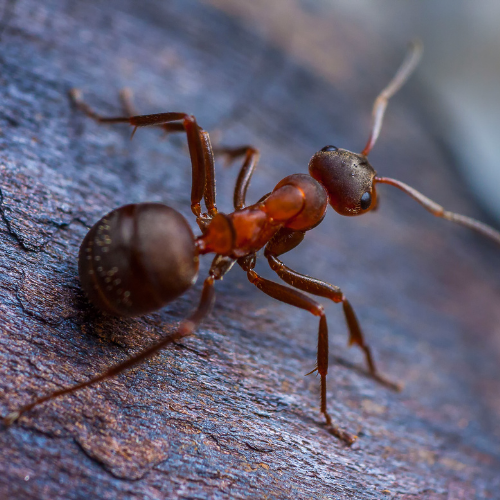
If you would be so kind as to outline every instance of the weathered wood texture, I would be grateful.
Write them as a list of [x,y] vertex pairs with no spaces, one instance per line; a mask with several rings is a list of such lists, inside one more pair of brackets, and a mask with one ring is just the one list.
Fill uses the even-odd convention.
[[[331,332],[330,410],[336,420],[361,438],[349,449],[325,431],[318,409],[318,379],[303,376],[314,367],[317,324],[315,317],[273,301],[252,287],[237,268],[217,287],[218,303],[197,335],[111,382],[55,401],[27,414],[13,427],[0,430],[0,497],[11,499],[231,498],[482,499],[500,498],[500,289],[498,248],[479,237],[435,219],[390,187],[381,187],[379,211],[359,219],[344,219],[331,213],[285,261],[294,268],[340,285],[354,304],[383,372],[406,383],[404,393],[393,394],[366,377],[359,352],[346,349],[346,331],[338,306],[326,304]],[[198,300],[199,285],[165,310],[140,319],[112,319],[99,314],[86,301],[78,285],[76,255],[88,227],[107,211],[126,202],[162,201],[189,216],[190,173],[184,138],[162,139],[156,130],[140,130],[131,143],[127,127],[100,127],[71,107],[66,93],[72,86],[82,88],[89,103],[108,114],[119,113],[118,88],[132,87],[140,112],[191,111],[218,142],[231,145],[251,143],[262,150],[262,160],[248,195],[256,200],[286,174],[305,171],[310,155],[328,143],[359,151],[366,141],[372,99],[398,66],[404,47],[387,47],[384,36],[350,24],[331,13],[308,14],[322,16],[321,30],[329,26],[335,49],[330,79],[305,66],[263,33],[258,34],[219,7],[188,0],[163,2],[18,0],[3,30],[0,46],[0,164],[1,168],[0,277],[0,410],[3,415],[39,394],[83,380],[173,330]],[[455,176],[449,157],[423,111],[426,100],[416,77],[393,102],[380,141],[370,158],[379,172],[408,182],[450,208],[485,219]],[[229,210],[236,168],[225,170],[217,163],[219,208]]]

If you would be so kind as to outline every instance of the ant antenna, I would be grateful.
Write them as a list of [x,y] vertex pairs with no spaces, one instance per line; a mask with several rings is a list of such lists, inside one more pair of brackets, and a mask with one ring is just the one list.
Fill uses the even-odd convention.
[[423,49],[423,44],[418,40],[411,42],[409,50],[399,69],[394,77],[378,96],[375,101],[372,111],[372,129],[367,143],[361,154],[367,156],[375,144],[379,136],[386,108],[389,100],[402,86],[411,74],[420,60]]
[[[423,47],[421,42],[417,40],[412,42],[409,50],[399,69],[394,77],[378,96],[375,101],[372,112],[372,127],[369,139],[361,154],[367,156],[377,141],[381,128],[386,108],[389,100],[401,87],[409,77],[421,58]],[[400,181],[391,178],[374,176],[373,183],[382,183],[394,186],[406,193],[427,210],[435,216],[451,221],[475,231],[487,237],[500,244],[500,232],[485,224],[470,217],[445,210],[442,206],[433,201],[412,187]]]
[[444,208],[415,189],[400,181],[391,178],[374,176],[373,182],[389,184],[396,187],[406,193],[436,217],[443,218],[461,225],[473,230],[491,239],[500,245],[500,232],[485,224],[470,217],[444,210]]

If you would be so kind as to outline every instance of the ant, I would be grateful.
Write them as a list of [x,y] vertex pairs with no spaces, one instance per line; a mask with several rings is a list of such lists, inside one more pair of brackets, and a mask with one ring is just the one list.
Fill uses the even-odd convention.
[[[72,90],[73,101],[88,116],[101,123],[128,123],[134,127],[132,136],[139,127],[153,126],[162,127],[167,133],[184,132],[187,137],[192,168],[191,208],[202,234],[196,238],[184,217],[170,207],[157,203],[130,204],[113,210],[94,225],[84,239],[79,252],[79,273],[82,286],[92,303],[103,312],[119,316],[139,316],[159,309],[185,292],[197,279],[200,255],[214,253],[215,257],[203,285],[200,302],[194,313],[182,322],[177,330],[138,354],[110,368],[105,372],[89,380],[44,396],[10,413],[3,421],[8,426],[23,414],[42,403],[108,379],[149,358],[166,346],[193,333],[202,320],[208,315],[214,304],[214,286],[236,263],[245,271],[250,282],[272,298],[308,311],[319,318],[317,365],[311,373],[318,371],[321,383],[321,412],[331,433],[349,445],[358,438],[335,424],[327,411],[328,329],[323,306],[304,292],[329,299],[342,305],[349,333],[349,345],[355,344],[363,351],[370,375],[379,382],[397,391],[400,385],[389,381],[378,372],[352,306],[339,287],[297,272],[285,265],[279,257],[302,243],[306,232],[322,222],[329,203],[340,215],[355,216],[369,212],[377,206],[376,184],[390,184],[405,192],[434,215],[468,227],[500,243],[500,232],[474,219],[450,212],[404,183],[377,175],[367,158],[378,138],[388,102],[412,73],[421,55],[421,43],[414,42],[394,77],[376,98],[373,108],[371,133],[364,149],[358,154],[329,145],[316,152],[309,163],[309,175],[301,173],[287,176],[255,204],[246,206],[246,192],[259,158],[258,150],[250,146],[214,149],[232,160],[245,157],[234,190],[234,212],[226,214],[217,211],[215,200],[214,154],[208,133],[198,125],[194,116],[177,112],[110,118],[95,113],[82,99],[78,91]],[[289,287],[263,278],[254,271],[257,253],[262,248],[271,268]],[[202,213],[201,204],[202,198],[207,211]]]

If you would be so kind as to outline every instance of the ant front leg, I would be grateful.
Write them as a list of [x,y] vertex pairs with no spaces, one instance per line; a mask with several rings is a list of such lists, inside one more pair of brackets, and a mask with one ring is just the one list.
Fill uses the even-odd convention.
[[[127,123],[135,127],[132,136],[139,127],[154,126],[160,126],[168,132],[174,132],[185,131],[190,154],[192,171],[191,209],[196,218],[200,229],[204,230],[213,216],[217,214],[215,188],[215,171],[213,153],[209,134],[198,125],[194,116],[184,113],[176,112],[120,117],[104,117],[97,113],[83,101],[80,91],[76,89],[71,89],[70,96],[77,107],[91,118],[101,123]],[[131,105],[126,95],[121,97],[129,111],[131,111]],[[207,210],[206,214],[201,213],[201,201],[203,197]]]
[[246,205],[246,193],[260,156],[259,150],[251,146],[243,146],[234,148],[228,147],[219,147],[215,148],[215,153],[226,155],[230,164],[239,157],[244,155],[245,158],[237,179],[233,199],[233,203],[235,210],[242,210]]
[[318,335],[317,368],[313,371],[317,370],[321,378],[321,411],[325,417],[328,426],[331,433],[349,445],[353,444],[358,437],[340,428],[333,423],[332,419],[327,410],[327,393],[326,378],[328,370],[328,330],[326,317],[323,306],[304,294],[296,290],[260,277],[253,269],[255,262],[255,254],[237,260],[239,264],[246,272],[249,281],[266,294],[271,297],[278,300],[309,312],[316,316],[320,316]]
[[363,351],[370,374],[376,381],[396,391],[401,391],[401,385],[390,381],[380,374],[376,368],[370,348],[365,341],[364,336],[353,308],[339,287],[297,272],[289,268],[277,257],[295,248],[304,239],[304,232],[283,228],[274,236],[266,246],[265,255],[273,271],[284,281],[294,287],[311,294],[327,298],[336,303],[342,303],[344,314],[349,332],[349,346],[355,344]]

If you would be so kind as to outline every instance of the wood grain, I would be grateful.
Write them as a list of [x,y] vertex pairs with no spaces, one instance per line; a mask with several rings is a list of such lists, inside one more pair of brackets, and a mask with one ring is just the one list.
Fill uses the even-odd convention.
[[[380,210],[363,218],[345,219],[330,213],[284,261],[293,268],[341,286],[353,304],[384,373],[407,384],[403,394],[393,394],[366,377],[360,352],[346,349],[346,331],[338,305],[326,304],[331,332],[329,399],[332,417],[361,438],[349,449],[325,431],[319,412],[319,383],[313,376],[303,376],[314,367],[317,319],[262,295],[235,268],[218,287],[216,309],[197,335],[112,381],[40,407],[0,434],[0,497],[12,499],[164,498],[425,499],[495,499],[500,491],[500,311],[499,250],[477,236],[433,218],[400,193],[380,187]],[[131,87],[139,112],[182,111],[193,113],[216,142],[229,145],[252,144],[261,149],[262,159],[248,194],[251,201],[259,198],[287,174],[306,171],[308,158],[327,143],[359,151],[367,139],[372,100],[392,75],[406,48],[388,47],[383,35],[345,22],[328,9],[307,14],[323,19],[317,29],[335,32],[334,69],[323,73],[263,30],[254,28],[248,12],[225,11],[228,3],[199,3],[193,0],[84,2],[19,0],[7,3],[0,45],[0,268],[0,410],[3,415],[39,394],[87,379],[174,329],[197,303],[200,285],[162,311],[139,319],[113,319],[94,311],[80,291],[76,261],[79,245],[89,226],[114,207],[130,202],[161,201],[189,216],[190,171],[184,138],[163,139],[155,130],[139,130],[131,143],[127,127],[99,126],[72,108],[66,92],[78,86],[90,104],[106,114],[119,114],[118,89]],[[391,102],[384,130],[370,158],[379,173],[406,181],[448,208],[484,219],[455,174],[450,156],[427,117],[425,95],[417,77]],[[217,165],[218,206],[229,212],[236,172]],[[267,278],[273,275],[261,262],[259,269]]]

